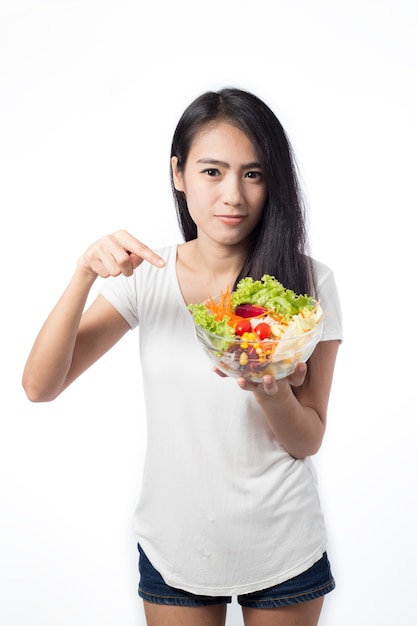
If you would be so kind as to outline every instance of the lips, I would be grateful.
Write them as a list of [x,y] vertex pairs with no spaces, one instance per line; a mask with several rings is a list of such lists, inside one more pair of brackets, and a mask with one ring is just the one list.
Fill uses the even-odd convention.
[[233,226],[238,225],[243,222],[246,216],[242,215],[216,215],[216,218],[223,223],[227,225],[231,225]]

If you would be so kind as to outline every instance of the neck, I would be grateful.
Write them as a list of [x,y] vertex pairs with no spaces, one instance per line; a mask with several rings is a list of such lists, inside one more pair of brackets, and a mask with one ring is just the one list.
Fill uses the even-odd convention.
[[228,276],[234,282],[242,267],[247,255],[247,247],[242,245],[236,246],[222,246],[214,243],[204,244],[198,239],[191,242],[193,246],[191,251],[193,256],[193,263],[197,271],[211,277],[217,277]]
[[201,245],[200,241],[196,239],[179,246],[177,256],[177,274],[180,286],[184,299],[187,304],[205,301],[210,296],[215,296],[228,288],[232,289],[246,257],[246,250],[235,248],[231,246]]

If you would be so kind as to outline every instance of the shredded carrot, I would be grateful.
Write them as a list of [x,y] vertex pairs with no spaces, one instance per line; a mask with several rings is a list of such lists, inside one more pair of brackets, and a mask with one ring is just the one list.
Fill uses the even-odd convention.
[[229,286],[226,291],[221,293],[217,303],[211,295],[207,302],[207,307],[211,312],[217,321],[222,321],[226,315],[229,319],[229,325],[233,326],[242,318],[234,313],[232,308],[231,299],[231,294]]

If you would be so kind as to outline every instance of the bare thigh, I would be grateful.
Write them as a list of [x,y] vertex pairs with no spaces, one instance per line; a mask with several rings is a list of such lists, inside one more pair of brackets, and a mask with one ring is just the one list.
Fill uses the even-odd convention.
[[321,597],[316,599],[284,607],[265,609],[259,609],[242,607],[245,626],[317,626],[322,608],[324,598]]
[[144,601],[144,605],[146,620],[148,626],[224,626],[226,617],[226,604],[200,607],[185,607],[155,604]]

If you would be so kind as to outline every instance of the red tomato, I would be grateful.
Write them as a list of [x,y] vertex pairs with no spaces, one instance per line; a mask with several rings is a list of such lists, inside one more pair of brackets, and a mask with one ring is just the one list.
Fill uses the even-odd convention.
[[246,319],[244,319],[237,322],[235,328],[235,333],[240,336],[241,336],[246,332],[252,332],[252,327],[250,321]]
[[270,326],[266,323],[259,323],[254,330],[256,334],[261,340],[266,339],[270,336]]

